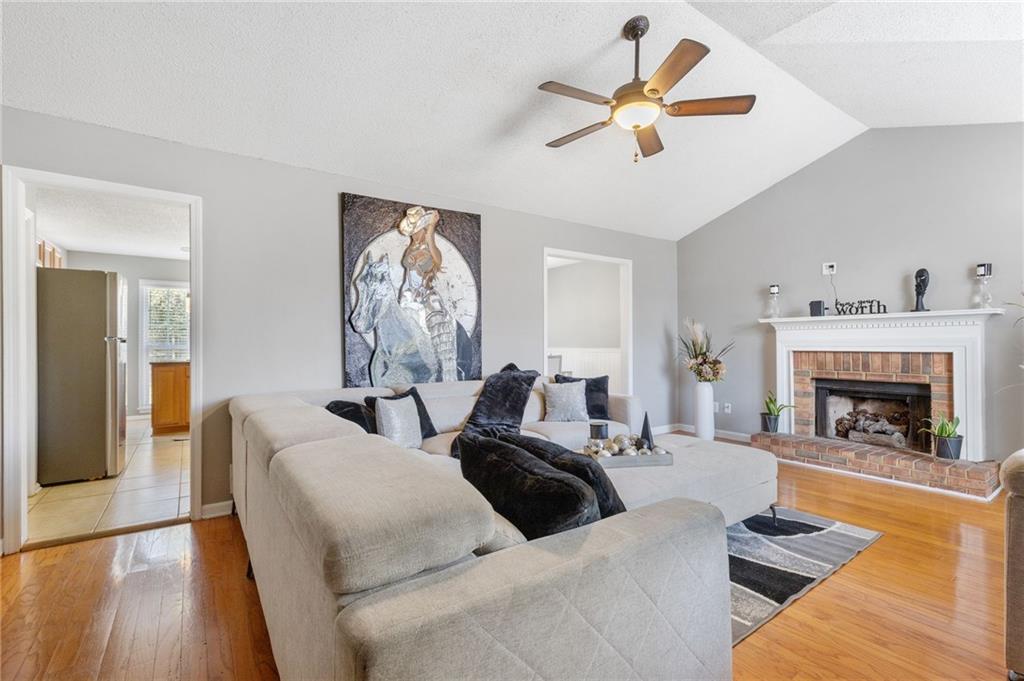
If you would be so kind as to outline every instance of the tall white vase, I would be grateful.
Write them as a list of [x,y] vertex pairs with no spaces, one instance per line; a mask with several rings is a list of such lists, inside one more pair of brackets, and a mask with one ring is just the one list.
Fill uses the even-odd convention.
[[698,382],[695,385],[695,437],[706,440],[714,440],[715,434],[714,409],[714,397],[713,384],[709,382]]

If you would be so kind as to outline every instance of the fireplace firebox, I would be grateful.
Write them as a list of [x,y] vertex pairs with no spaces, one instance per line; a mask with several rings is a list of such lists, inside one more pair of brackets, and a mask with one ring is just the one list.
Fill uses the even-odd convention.
[[814,379],[815,432],[817,436],[929,453],[931,449],[931,437],[919,430],[927,426],[925,420],[931,417],[931,390],[929,385],[916,383],[823,379]]

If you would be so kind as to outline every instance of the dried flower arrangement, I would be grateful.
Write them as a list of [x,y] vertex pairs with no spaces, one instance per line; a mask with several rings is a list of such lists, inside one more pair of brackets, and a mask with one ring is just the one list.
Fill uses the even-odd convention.
[[715,354],[712,348],[710,332],[700,323],[688,318],[685,323],[687,331],[687,337],[679,336],[680,354],[685,360],[687,369],[691,371],[699,382],[717,382],[724,379],[726,372],[726,367],[722,357],[734,347],[734,341],[730,342]]

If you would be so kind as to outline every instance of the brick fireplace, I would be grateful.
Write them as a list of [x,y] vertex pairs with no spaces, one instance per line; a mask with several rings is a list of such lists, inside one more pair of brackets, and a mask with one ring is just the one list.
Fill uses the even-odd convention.
[[[792,359],[794,404],[793,433],[802,436],[814,436],[930,452],[932,442],[918,430],[927,426],[922,419],[954,415],[953,354],[948,352],[909,352],[795,351]],[[836,425],[838,420],[857,421],[857,415],[864,413],[869,417],[878,416],[868,428],[876,426],[886,417],[894,423],[890,426],[886,421],[887,429],[896,433],[874,433],[852,429],[848,433]],[[845,397],[849,407],[829,410],[832,395]]]
[[[998,465],[985,447],[985,321],[1003,310],[956,310],[931,312],[761,319],[775,328],[776,352],[776,393],[780,401],[795,406],[780,417],[779,432],[753,434],[751,442],[785,460],[989,499],[998,489]],[[931,435],[918,433],[926,418],[959,416],[964,443],[961,461],[949,461],[933,457]]]

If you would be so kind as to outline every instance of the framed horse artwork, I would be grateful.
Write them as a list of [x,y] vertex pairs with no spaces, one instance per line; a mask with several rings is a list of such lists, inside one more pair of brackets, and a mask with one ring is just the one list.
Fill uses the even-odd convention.
[[349,387],[388,386],[399,384],[481,379],[481,224],[479,215],[346,193],[341,195],[341,216],[344,386]]

